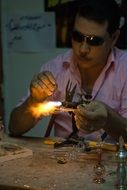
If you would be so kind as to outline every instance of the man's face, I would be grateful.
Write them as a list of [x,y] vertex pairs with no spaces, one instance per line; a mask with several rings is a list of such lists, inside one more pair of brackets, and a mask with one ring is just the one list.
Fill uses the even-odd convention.
[[[99,24],[94,21],[85,19],[85,18],[78,16],[77,16],[75,21],[74,28],[74,29],[72,33],[72,44],[74,55],[75,58],[77,63],[80,68],[89,69],[89,68],[98,66],[103,67],[106,63],[109,53],[115,42],[113,41],[115,41],[113,37],[111,37],[107,31],[108,25],[107,21],[103,24]],[[88,37],[84,37],[86,36],[88,36]]]

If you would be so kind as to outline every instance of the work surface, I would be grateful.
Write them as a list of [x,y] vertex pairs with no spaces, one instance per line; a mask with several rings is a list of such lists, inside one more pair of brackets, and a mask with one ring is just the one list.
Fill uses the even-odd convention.
[[65,163],[58,162],[62,155],[54,153],[54,149],[53,145],[47,145],[43,143],[43,139],[31,138],[12,138],[6,137],[5,141],[17,144],[30,149],[33,151],[33,155],[27,156],[28,157],[14,159],[0,163],[0,184],[20,187],[28,189],[47,190],[105,190],[116,189],[115,183],[116,179],[116,170],[117,166],[115,158],[115,152],[104,151],[102,158],[102,163],[104,164],[106,171],[104,177],[106,181],[102,184],[95,184],[93,181],[94,175],[93,168],[97,162],[96,157],[89,154],[81,159],[77,158],[69,160]]

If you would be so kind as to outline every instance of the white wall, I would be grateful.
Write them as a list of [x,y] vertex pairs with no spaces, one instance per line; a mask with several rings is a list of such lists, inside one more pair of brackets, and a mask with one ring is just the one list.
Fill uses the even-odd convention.
[[[4,101],[5,117],[4,115],[6,131],[8,132],[8,125],[10,113],[13,108],[22,97],[27,93],[27,89],[31,80],[32,76],[38,72],[42,63],[44,63],[48,60],[56,56],[57,54],[65,51],[65,49],[58,49],[56,48],[49,52],[49,51],[45,50],[39,53],[18,53],[14,52],[12,53],[7,51],[6,44],[7,36],[3,29],[5,24],[4,22],[5,18],[4,18],[8,12],[26,11],[40,11],[44,10],[44,5],[43,0],[2,0],[2,33],[3,55],[3,60],[4,80],[3,89],[4,97]],[[34,136],[42,136],[44,133],[49,120],[49,118],[45,118],[38,126],[30,131],[27,135]]]

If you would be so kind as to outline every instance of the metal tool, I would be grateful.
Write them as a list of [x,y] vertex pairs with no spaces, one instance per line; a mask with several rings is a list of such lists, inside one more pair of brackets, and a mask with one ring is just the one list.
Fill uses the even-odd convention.
[[68,102],[72,102],[73,100],[73,99],[75,92],[77,84],[76,83],[72,89],[72,81],[71,83],[69,79],[66,87],[65,101]]
[[68,109],[70,114],[71,114],[72,118],[72,132],[67,139],[68,140],[63,141],[65,142],[59,143],[55,143],[54,146],[56,148],[64,146],[67,146],[71,144],[77,144],[81,138],[79,137],[78,136],[77,131],[78,133],[78,129],[76,125],[74,117],[74,113],[73,110],[76,109],[76,108],[78,104],[77,102],[73,102],[73,99],[75,92],[77,84],[75,84],[72,88],[72,82],[69,81],[71,80],[68,80],[66,88],[65,97],[65,101],[61,104],[63,105],[63,109],[66,109],[64,110]]
[[[71,80],[69,80],[66,87],[65,102],[65,107],[70,107],[70,103],[72,106],[72,108],[76,108],[77,106],[78,105],[73,103],[73,99],[75,92],[77,84],[75,84],[72,88],[72,82],[69,81]],[[74,117],[74,113],[72,112],[69,113],[72,115],[72,132],[69,136],[68,138],[78,137],[77,133],[78,131],[78,129],[76,125]]]

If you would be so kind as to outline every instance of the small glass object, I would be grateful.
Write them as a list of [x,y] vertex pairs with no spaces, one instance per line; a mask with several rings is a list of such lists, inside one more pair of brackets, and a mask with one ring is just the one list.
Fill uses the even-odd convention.
[[105,173],[105,168],[103,164],[101,163],[102,161],[102,149],[101,145],[102,147],[102,142],[101,138],[99,138],[98,143],[97,152],[98,158],[97,163],[94,167],[94,171],[95,175],[94,180],[93,178],[94,183],[101,184],[105,182],[105,179],[103,177]]
[[91,94],[87,94],[83,97],[85,98],[84,101],[85,104],[89,104],[92,100],[92,95]]
[[6,153],[5,152],[3,148],[3,144],[2,146],[3,142],[4,134],[4,129],[3,120],[1,116],[0,117],[0,156],[2,156]]
[[125,190],[126,188],[125,182],[126,176],[126,163],[127,153],[125,149],[123,137],[121,135],[119,138],[119,149],[116,155],[117,157],[117,171],[116,169],[117,177],[117,182],[116,186],[120,189],[118,190]]
[[1,116],[0,117],[0,141],[2,141],[4,136],[4,129],[3,120]]

